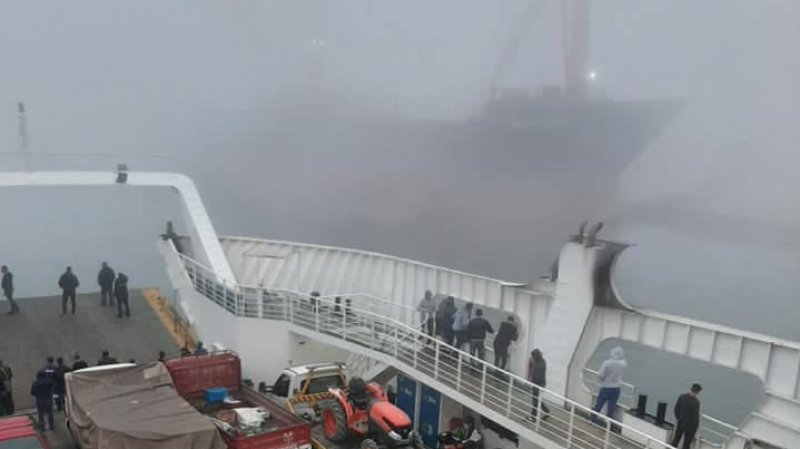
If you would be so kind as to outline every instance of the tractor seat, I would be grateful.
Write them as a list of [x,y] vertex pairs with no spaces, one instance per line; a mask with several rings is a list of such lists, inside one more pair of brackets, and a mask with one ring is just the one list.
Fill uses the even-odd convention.
[[365,410],[367,409],[368,405],[368,401],[366,395],[362,396],[352,396],[351,394],[350,400],[354,407],[358,409]]

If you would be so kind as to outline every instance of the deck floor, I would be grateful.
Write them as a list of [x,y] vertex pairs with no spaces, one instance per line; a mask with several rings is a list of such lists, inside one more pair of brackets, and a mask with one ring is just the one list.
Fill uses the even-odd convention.
[[45,365],[47,356],[64,357],[65,364],[72,365],[72,355],[77,351],[89,365],[95,365],[100,357],[102,350],[106,349],[121,362],[133,359],[140,361],[152,361],[157,359],[159,349],[176,356],[179,348],[160,321],[156,313],[144,299],[139,291],[131,291],[130,301],[131,318],[116,319],[116,307],[101,307],[99,294],[82,294],[77,297],[76,315],[69,314],[61,316],[61,297],[22,298],[18,300],[21,310],[19,315],[6,315],[8,302],[0,302],[0,359],[14,371],[13,389],[16,408],[20,410],[34,407],[34,403],[29,391],[36,372]]

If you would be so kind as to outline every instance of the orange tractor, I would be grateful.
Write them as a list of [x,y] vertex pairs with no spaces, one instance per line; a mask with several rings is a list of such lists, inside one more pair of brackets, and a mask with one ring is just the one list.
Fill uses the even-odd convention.
[[413,429],[412,423],[407,414],[393,404],[389,402],[384,392],[377,383],[366,383],[362,380],[355,380],[356,385],[351,381],[348,389],[330,388],[329,392],[334,396],[333,400],[326,401],[321,414],[322,427],[326,438],[334,442],[344,441],[351,435],[363,438],[360,449],[376,449],[380,447],[425,449],[421,439]]

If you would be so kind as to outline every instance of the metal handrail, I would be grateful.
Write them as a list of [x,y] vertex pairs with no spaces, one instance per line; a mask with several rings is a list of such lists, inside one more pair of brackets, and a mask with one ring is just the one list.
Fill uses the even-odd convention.
[[[736,426],[717,419],[702,412],[701,417],[700,431],[696,437],[703,440],[708,444],[714,447],[721,447],[730,439],[735,436],[745,437]],[[631,402],[619,401],[618,406],[625,410],[631,410],[637,408],[634,404],[636,397],[636,387],[632,384],[623,381],[620,398],[626,398]],[[583,388],[594,395],[598,387],[596,378],[598,371],[585,367],[582,374]],[[713,429],[707,424],[703,422],[711,423],[728,431],[724,433]],[[701,437],[705,433],[717,437],[718,441],[714,441]],[[586,374],[593,375],[595,380],[587,380]],[[587,383],[588,381],[594,389],[590,389]],[[626,395],[626,390],[631,392]]]
[[[259,318],[288,321],[297,327],[362,347],[391,358],[396,364],[433,378],[506,418],[522,425],[534,406],[539,417],[544,416],[542,404],[546,402],[554,407],[547,420],[540,419],[528,425],[536,433],[567,448],[596,449],[643,447],[651,449],[673,448],[672,446],[613,419],[605,418],[602,426],[587,424],[592,409],[552,391],[542,388],[510,372],[498,369],[480,359],[437,340],[430,339],[427,335],[408,325],[376,313],[351,307],[335,312],[333,307],[334,303],[327,298],[316,297],[318,304],[324,303],[328,307],[311,307],[309,295],[286,289],[272,289],[274,301],[265,309],[263,295],[254,296],[235,292],[235,288],[217,282],[214,273],[187,257],[183,257],[188,276],[198,292],[236,315],[247,316],[248,309],[257,308]],[[613,432],[612,427],[624,428],[626,436]],[[626,435],[634,435],[646,444],[638,443]],[[390,339],[377,339],[378,334],[389,335]],[[542,393],[534,403],[535,391]]]

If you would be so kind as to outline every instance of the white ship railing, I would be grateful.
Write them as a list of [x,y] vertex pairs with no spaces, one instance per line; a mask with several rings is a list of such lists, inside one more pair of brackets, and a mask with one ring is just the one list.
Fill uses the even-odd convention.
[[[717,419],[705,414],[701,414],[701,423],[696,438],[714,447],[722,447],[726,441],[730,439],[733,435],[738,435],[743,436],[736,426]],[[617,405],[624,411],[635,409],[637,406],[637,391],[634,385],[623,381],[620,395],[620,399]],[[597,371],[586,367],[583,371],[583,378],[584,386],[592,393],[593,401],[596,396],[598,389]]]
[[[672,448],[669,444],[638,431],[620,422],[600,416],[601,425],[590,423],[591,408],[543,388],[535,404],[533,393],[537,387],[527,380],[494,366],[440,341],[431,339],[420,330],[375,312],[379,307],[373,305],[370,310],[340,304],[338,309],[330,296],[316,298],[316,305],[310,295],[285,289],[255,290],[251,287],[240,288],[219,283],[212,270],[185,256],[181,255],[189,277],[199,293],[234,314],[245,317],[287,321],[301,329],[310,330],[322,336],[365,348],[394,360],[395,366],[427,376],[464,396],[466,401],[473,401],[563,448],[589,449]],[[547,420],[526,421],[535,405],[538,417],[543,417],[542,404],[547,403],[551,409]],[[354,297],[353,304],[369,304],[370,296],[356,302]],[[638,441],[618,433],[618,429],[625,429],[625,434],[635,436]],[[377,304],[392,303],[384,300]]]

